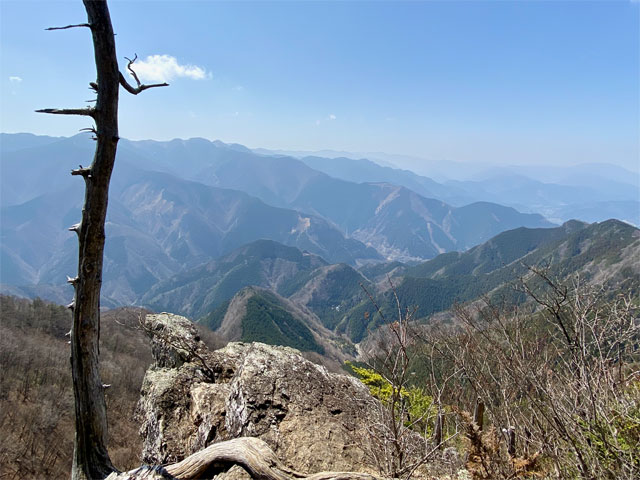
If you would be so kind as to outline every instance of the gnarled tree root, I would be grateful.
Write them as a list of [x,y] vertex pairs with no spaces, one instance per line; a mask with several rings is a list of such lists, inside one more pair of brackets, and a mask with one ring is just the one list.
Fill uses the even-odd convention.
[[353,472],[323,472],[310,475],[304,475],[285,466],[265,442],[257,438],[244,437],[214,444],[186,458],[180,462],[165,466],[144,466],[127,472],[119,473],[115,472],[108,476],[106,480],[141,480],[178,479],[183,480],[204,478],[203,474],[210,478],[214,475],[228,470],[235,465],[241,466],[250,474],[253,479],[264,480],[291,480],[295,479],[316,480],[380,480],[376,476]]

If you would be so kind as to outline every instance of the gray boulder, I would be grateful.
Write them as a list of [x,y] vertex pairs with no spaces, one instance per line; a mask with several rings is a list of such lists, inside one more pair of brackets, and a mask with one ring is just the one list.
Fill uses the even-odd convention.
[[146,373],[138,409],[142,437],[144,438],[143,461],[150,464],[164,464],[178,461],[216,442],[247,436],[263,439],[284,463],[295,470],[304,472],[333,471],[375,472],[368,428],[376,422],[381,410],[379,402],[372,398],[367,388],[353,377],[328,372],[324,367],[305,360],[297,350],[258,343],[231,343],[218,351],[209,351],[200,339],[194,326],[185,318],[170,314],[147,315],[146,330],[151,336],[155,363]]

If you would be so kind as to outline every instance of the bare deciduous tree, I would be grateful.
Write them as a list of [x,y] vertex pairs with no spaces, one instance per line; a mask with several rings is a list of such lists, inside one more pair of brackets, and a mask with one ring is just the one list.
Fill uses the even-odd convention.
[[640,384],[638,342],[640,338],[637,298],[620,293],[608,299],[605,289],[580,284],[578,276],[573,279],[573,284],[560,282],[543,269],[532,267],[519,287],[534,301],[527,312],[494,305],[488,298],[471,306],[456,308],[457,326],[431,337],[438,355],[448,360],[450,370],[459,369],[458,384],[466,388],[447,397],[468,404],[476,397],[487,407],[485,413],[496,431],[488,436],[471,427],[468,435],[472,442],[469,468],[476,478],[496,478],[524,476],[533,468],[551,478],[630,479],[640,476]]
[[[422,390],[411,384],[410,379],[412,359],[415,355],[415,309],[403,307],[395,287],[390,278],[388,279],[395,309],[391,318],[385,315],[370,292],[361,283],[361,288],[365,291],[383,324],[373,335],[377,339],[373,353],[366,362],[370,369],[377,374],[384,384],[385,393],[377,395],[381,400],[377,423],[368,426],[371,443],[374,447],[367,454],[372,457],[381,474],[393,478],[410,479],[421,466],[435,458],[438,451],[445,443],[455,437],[455,433],[446,438],[442,429],[443,414],[438,393],[435,398],[427,396]],[[354,367],[357,374],[359,369]]]

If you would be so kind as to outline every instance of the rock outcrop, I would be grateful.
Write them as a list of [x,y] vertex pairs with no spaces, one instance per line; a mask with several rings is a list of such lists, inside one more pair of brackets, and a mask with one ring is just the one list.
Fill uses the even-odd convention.
[[155,363],[146,373],[138,409],[144,441],[143,462],[151,464],[164,464],[178,461],[214,443],[240,437],[256,437],[265,441],[287,466],[300,472],[347,471],[375,472],[375,467],[367,453],[370,449],[367,430],[375,422],[380,410],[378,402],[371,397],[366,387],[350,376],[330,373],[323,367],[305,360],[296,349],[259,344],[231,343],[221,350],[209,351],[200,340],[194,326],[185,318],[170,314],[147,315],[146,329],[151,336]]

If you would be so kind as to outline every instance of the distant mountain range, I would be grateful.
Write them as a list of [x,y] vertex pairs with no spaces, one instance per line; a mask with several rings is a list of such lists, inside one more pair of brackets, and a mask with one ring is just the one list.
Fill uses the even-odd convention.
[[612,163],[591,163],[561,164],[540,162],[535,164],[508,164],[496,165],[488,161],[463,162],[380,152],[354,152],[330,150],[311,151],[273,150],[257,148],[253,152],[264,155],[292,156],[296,158],[317,157],[328,159],[368,160],[382,167],[413,172],[420,176],[427,176],[441,183],[452,180],[463,181],[477,181],[503,175],[518,175],[542,182],[564,185],[600,186],[602,180],[640,186],[640,173],[637,169],[633,171]]
[[[322,218],[268,205],[242,192],[212,187],[155,172],[143,172],[130,169],[126,178],[113,178],[106,229],[108,240],[106,244],[103,295],[107,305],[133,304],[155,284],[183,270],[209,261],[231,251],[237,246],[262,238],[268,238],[319,254],[333,262],[355,263],[382,259],[376,250],[344,235]],[[70,187],[61,192],[43,195],[23,204],[2,208],[2,282],[13,286],[64,284],[64,279],[76,270],[77,246],[75,239],[65,228],[77,222],[83,197],[78,189]]]
[[[502,233],[490,240],[465,252],[453,252],[441,255],[427,262],[406,269],[397,280],[396,292],[406,305],[417,305],[416,318],[425,318],[434,313],[449,309],[455,303],[464,303],[478,298],[482,295],[489,295],[511,304],[524,300],[523,294],[514,288],[520,280],[530,275],[529,266],[539,266],[548,270],[548,274],[559,281],[578,281],[582,286],[591,285],[603,288],[603,294],[627,289],[631,293],[640,293],[640,230],[616,219],[600,223],[588,224],[571,220],[560,227],[548,229],[536,229],[520,228]],[[390,293],[386,292],[386,300],[382,302],[388,312],[395,305]]]
[[[549,261],[571,271],[592,271],[586,266],[610,247],[638,254],[632,245],[638,229],[615,221],[591,225],[575,221],[557,227],[537,213],[521,213],[515,208],[488,201],[474,201],[486,191],[511,203],[554,205],[555,210],[583,208],[583,219],[606,205],[610,213],[635,208],[628,185],[618,178],[606,180],[617,187],[618,197],[608,197],[591,183],[570,188],[548,184],[522,176],[466,182],[440,183],[413,173],[359,160],[258,154],[240,145],[194,139],[165,142],[121,140],[110,192],[103,289],[103,306],[138,305],[185,314],[221,328],[242,314],[227,314],[231,305],[244,305],[249,297],[257,312],[279,309],[272,319],[292,346],[308,339],[311,351],[331,351],[336,358],[353,350],[349,342],[360,342],[377,323],[362,287],[381,296],[381,306],[389,300],[387,276],[392,277],[404,301],[416,304],[421,317],[449,308],[453,301],[466,301],[499,288],[513,279],[520,261]],[[31,297],[39,296],[65,304],[71,298],[64,278],[76,272],[77,242],[67,228],[79,220],[83,186],[68,170],[91,161],[94,144],[85,137],[58,138],[19,134],[0,136],[1,169],[0,276],[2,292]],[[608,253],[613,267],[605,269],[607,278],[621,275],[626,261]],[[245,338],[245,328],[224,327],[238,338]],[[458,206],[447,203],[443,198],[454,199]],[[311,338],[297,323],[312,331]],[[233,299],[242,292],[242,302]]]
[[193,318],[198,318],[212,311],[222,303],[228,300],[244,287],[259,286],[280,293],[299,277],[320,267],[328,265],[321,257],[301,251],[294,247],[289,247],[271,240],[258,240],[241,247],[222,257],[178,274],[156,284],[141,297],[140,302],[153,309],[179,312]]
[[[367,159],[335,158],[325,158],[307,156],[300,159],[306,164],[333,177],[354,182],[385,182],[403,186],[425,197],[438,199],[455,206],[461,206],[476,202],[492,202],[512,207],[522,212],[534,212],[542,214],[550,220],[560,222],[577,219],[589,222],[601,221],[611,218],[617,218],[638,226],[640,222],[640,175],[612,165],[589,164],[575,167],[550,168],[551,172],[544,174],[525,167],[512,167],[494,168],[482,171],[476,180],[449,180],[439,183],[428,177],[418,175],[411,171],[381,166]],[[536,179],[535,174],[544,180]]]
[[[155,285],[187,269],[209,262],[248,242],[267,238],[320,256],[328,262],[355,265],[386,260],[420,261],[448,251],[466,249],[506,229],[522,226],[552,226],[543,217],[490,203],[478,203],[456,208],[438,200],[429,199],[406,188],[386,183],[357,183],[333,178],[292,157],[260,156],[240,145],[231,145],[199,139],[164,142],[122,140],[111,185],[103,291],[105,305],[134,304]],[[1,275],[4,291],[45,296],[57,301],[69,297],[63,279],[75,271],[76,241],[65,229],[79,220],[82,198],[82,184],[68,170],[91,161],[93,142],[84,136],[65,138],[2,134],[0,145],[2,174],[1,185],[2,216]]]
[[[221,179],[202,177],[207,169],[210,176],[231,158],[229,151],[249,157],[281,157],[300,160],[318,172],[322,172],[334,178],[356,183],[389,183],[407,188],[425,197],[438,199],[454,206],[460,206],[479,201],[494,202],[526,212],[541,213],[554,221],[563,222],[573,218],[589,222],[617,218],[640,226],[640,171],[633,172],[612,164],[580,164],[572,166],[544,165],[516,165],[496,167],[485,163],[456,163],[374,153],[368,154],[330,151],[312,152],[289,152],[260,149],[250,150],[241,145],[195,138],[189,140],[120,142],[119,161],[129,158],[139,169],[161,171],[183,178],[227,188],[234,188],[231,172],[223,173]],[[20,203],[48,191],[42,177],[56,179],[49,187],[58,187],[61,181],[72,182],[60,165],[77,166],[76,160],[87,163],[86,153],[91,155],[93,145],[84,135],[70,138],[38,136],[30,134],[0,134],[3,176],[20,180],[24,185],[3,181],[2,206]],[[393,163],[406,164],[408,160],[421,167],[420,174],[394,167]],[[84,151],[76,157],[65,151],[69,141]],[[8,160],[6,155],[27,149],[18,156],[22,161]],[[42,175],[22,178],[28,170],[37,169]],[[244,190],[274,205],[275,198],[264,198],[254,191]],[[395,163],[383,159],[399,159]],[[280,163],[289,167],[294,164]]]
[[[239,145],[227,145],[193,139],[188,141],[156,142],[133,142],[127,145],[140,156],[147,155],[153,158],[153,165],[146,163],[145,168],[161,169],[173,174],[180,169],[183,176],[209,185],[240,190],[254,196],[271,205],[290,208],[320,216],[337,226],[346,235],[359,240],[376,249],[388,259],[417,260],[428,258],[445,251],[466,249],[504,230],[518,226],[553,226],[538,215],[527,215],[488,202],[459,208],[451,207],[443,202],[430,199],[409,189],[395,186],[392,177],[376,184],[341,180],[321,172],[292,157],[258,155]],[[482,226],[465,224],[469,216],[485,221]],[[176,167],[176,159],[181,159],[180,168]]]
[[[381,322],[369,294],[392,322],[398,312],[389,283],[389,276],[403,307],[416,308],[416,320],[426,321],[433,315],[447,310],[457,303],[473,301],[484,294],[518,304],[526,299],[514,287],[520,278],[529,275],[528,266],[546,266],[550,274],[561,281],[580,279],[581,284],[604,287],[603,294],[624,290],[636,294],[640,292],[640,230],[619,221],[611,220],[591,225],[576,221],[568,222],[561,227],[544,229],[520,228],[505,232],[466,252],[450,252],[412,267],[397,263],[366,265],[358,271],[345,264],[327,264],[317,257],[274,242],[258,241],[242,247],[216,262],[215,268],[197,268],[164,282],[152,291],[150,308],[190,314],[229,340],[245,338],[253,323],[248,318],[246,302],[256,295],[261,317],[277,323],[285,316],[287,325],[294,324],[288,315],[314,332],[314,338],[325,338],[317,344],[332,349],[331,358],[355,354],[353,344],[363,341]],[[279,341],[291,346],[299,345],[300,338],[285,332],[289,326],[275,328],[288,339]],[[275,327],[270,327],[265,335],[253,338],[267,342]],[[265,300],[266,290],[272,293]]]

